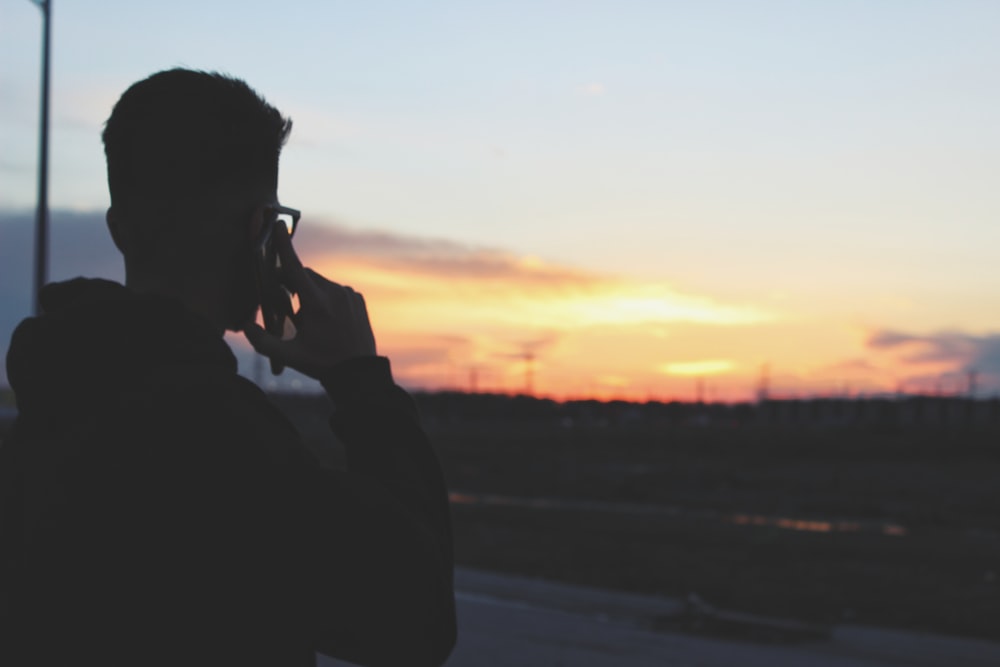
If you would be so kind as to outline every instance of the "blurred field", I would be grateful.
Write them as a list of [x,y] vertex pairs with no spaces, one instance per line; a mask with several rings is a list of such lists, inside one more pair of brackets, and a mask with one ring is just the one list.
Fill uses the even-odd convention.
[[[576,422],[523,416],[465,418],[453,410],[445,415],[418,396],[429,432],[438,451],[452,492],[470,496],[495,494],[500,503],[455,502],[452,506],[458,564],[622,590],[678,596],[695,593],[713,606],[824,623],[849,622],[995,639],[1000,625],[1000,434],[995,430],[970,427],[904,429],[764,426],[734,422],[721,424]],[[278,396],[274,399],[298,426],[306,442],[328,465],[338,466],[343,459],[325,424],[330,410],[325,397]],[[855,525],[856,530],[823,532],[824,526]],[[761,526],[739,517],[769,517]],[[565,502],[529,505],[539,499],[557,499]],[[903,529],[882,532],[883,523]]]
[[[807,432],[787,433],[746,429],[678,429],[662,430],[518,428],[495,425],[434,427],[433,431],[452,488],[516,495],[640,502],[696,511],[677,515],[453,505],[459,563],[627,590],[685,596],[692,592],[721,607],[823,622],[846,621],[993,638],[1000,624],[1000,458],[996,449],[973,434],[912,435]],[[823,520],[881,519],[906,527],[905,536],[866,532],[815,532],[734,524],[720,519],[728,512]],[[709,508],[721,513],[698,513]]]
[[[420,402],[452,492],[529,499],[549,498],[613,504],[605,510],[560,505],[550,508],[500,504],[452,503],[458,564],[624,590],[679,596],[695,593],[711,604],[731,609],[826,623],[851,622],[995,639],[1000,622],[1000,436],[996,430],[969,428],[916,429],[784,427],[743,424],[703,425],[594,422],[584,425],[538,418],[464,418],[454,409],[442,417],[433,401]],[[797,519],[822,530],[823,522],[860,524],[865,530],[820,532],[733,523],[734,514]],[[317,414],[293,401],[283,405],[315,442],[328,442]],[[884,523],[905,529],[889,535],[876,529]],[[324,448],[329,463],[338,459]]]

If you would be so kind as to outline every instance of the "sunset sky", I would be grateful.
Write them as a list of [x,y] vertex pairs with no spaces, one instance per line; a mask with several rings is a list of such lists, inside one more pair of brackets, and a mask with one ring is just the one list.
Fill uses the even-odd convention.
[[[616,2],[140,2],[54,0],[51,201],[54,213],[52,278],[86,273],[121,278],[121,266],[99,223],[108,204],[100,130],[118,96],[134,81],[173,65],[223,71],[242,77],[295,122],[282,162],[280,198],[304,213],[296,246],[308,265],[367,294],[380,351],[391,358],[399,381],[410,387],[524,391],[560,398],[694,399],[698,383],[711,400],[751,399],[765,366],[773,394],[792,395],[897,391],[965,391],[973,369],[979,396],[1000,391],[1000,2],[964,0]],[[36,191],[40,11],[27,0],[4,0],[0,13],[0,352],[30,300],[30,215]],[[239,338],[231,338],[244,363],[249,360]]]

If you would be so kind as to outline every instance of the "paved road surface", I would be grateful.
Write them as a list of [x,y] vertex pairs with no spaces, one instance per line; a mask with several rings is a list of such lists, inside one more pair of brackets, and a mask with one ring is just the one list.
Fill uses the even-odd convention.
[[[674,633],[653,632],[643,628],[651,617],[681,609],[680,600],[625,594],[464,569],[456,573],[459,618],[459,642],[446,667],[732,667],[997,667],[1000,663],[1000,643],[926,635],[853,626],[835,627],[830,640],[784,645],[743,642]],[[345,665],[322,657],[319,667],[341,667]]]

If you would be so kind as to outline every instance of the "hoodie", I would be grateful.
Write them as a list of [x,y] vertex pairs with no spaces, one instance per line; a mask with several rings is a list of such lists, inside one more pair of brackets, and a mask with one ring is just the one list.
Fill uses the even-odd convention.
[[21,322],[11,339],[6,366],[20,413],[0,453],[0,634],[0,663],[29,665],[80,664],[313,665],[316,651],[364,665],[437,665],[447,658],[455,639],[450,523],[442,473],[408,394],[393,383],[386,358],[348,360],[322,379],[336,409],[330,424],[346,450],[349,470],[325,470],[303,446],[295,429],[257,387],[237,374],[235,357],[212,326],[175,299],[138,294],[107,280],[78,279],[45,287],[40,296],[44,314]]

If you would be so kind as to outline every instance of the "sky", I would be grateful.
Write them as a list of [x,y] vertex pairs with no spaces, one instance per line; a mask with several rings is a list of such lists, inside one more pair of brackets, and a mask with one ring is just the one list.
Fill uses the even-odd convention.
[[[304,212],[296,247],[309,265],[367,295],[380,352],[391,357],[397,378],[409,387],[526,391],[553,397],[742,400],[752,398],[764,375],[774,396],[967,391],[972,370],[978,396],[1000,394],[1000,168],[1000,2],[964,0],[606,2],[137,2],[56,0],[53,14],[51,204],[53,211],[53,280],[86,271],[120,279],[122,270],[100,222],[108,204],[100,130],[116,99],[130,84],[162,69],[179,66],[227,72],[245,79],[295,123],[281,166],[280,198]],[[35,201],[41,14],[29,0],[0,0],[0,260],[0,347],[29,308],[31,237],[24,229]],[[239,336],[229,338],[243,360],[251,358]]]

